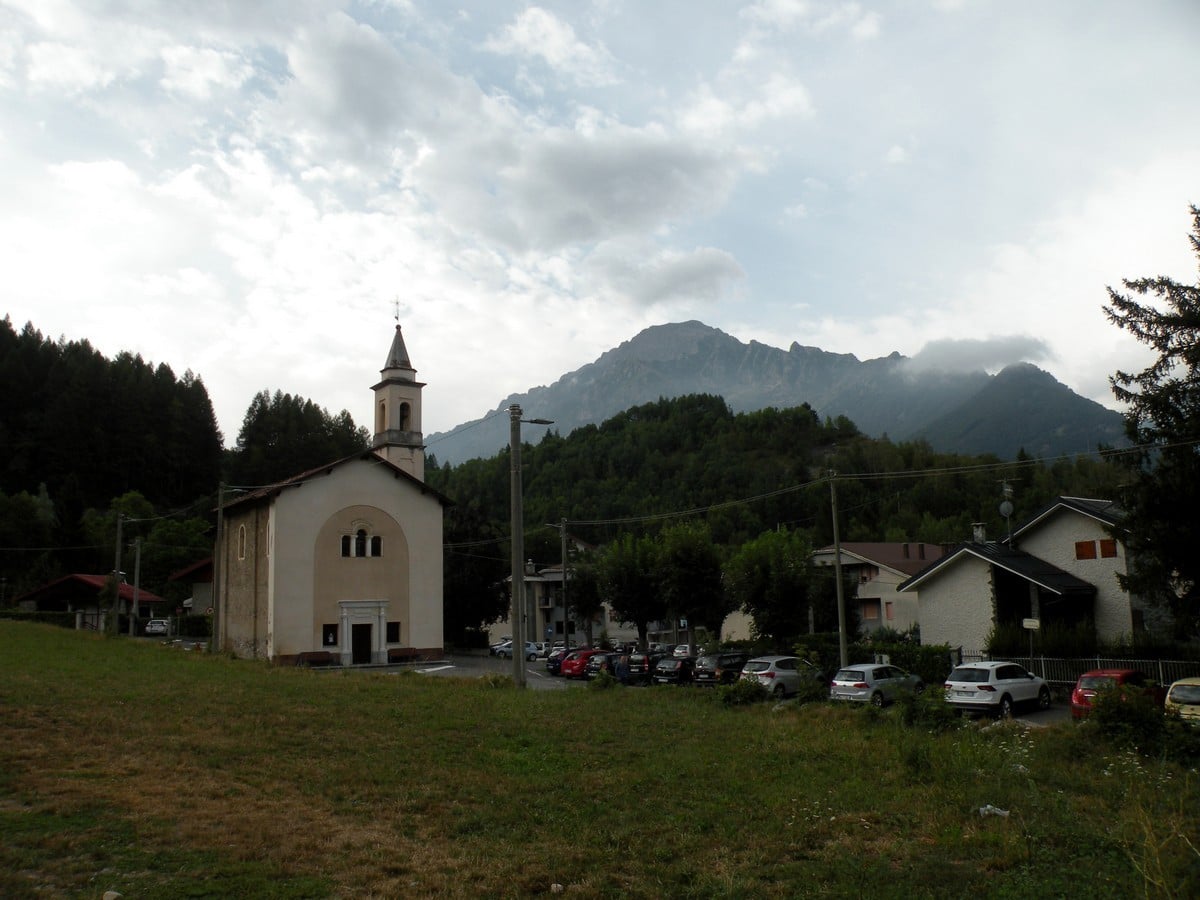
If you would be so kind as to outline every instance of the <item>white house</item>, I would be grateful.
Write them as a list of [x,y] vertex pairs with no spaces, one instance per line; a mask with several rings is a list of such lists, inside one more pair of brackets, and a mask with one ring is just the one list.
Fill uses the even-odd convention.
[[424,450],[421,431],[421,392],[398,324],[380,381],[374,387],[374,447],[224,503],[214,569],[214,642],[219,649],[247,658],[261,658],[283,663],[381,664],[399,658],[432,658],[443,652],[442,520],[447,498],[424,484]]
[[1007,542],[987,541],[979,525],[974,540],[964,543],[896,587],[899,593],[917,592],[922,643],[948,644],[971,653],[981,652],[994,625],[1037,620],[1038,626],[1092,624],[1099,640],[1115,641],[1146,628],[1146,610],[1118,584],[1118,576],[1127,571],[1128,560],[1121,536],[1121,512],[1111,501],[1060,496],[1016,529]]

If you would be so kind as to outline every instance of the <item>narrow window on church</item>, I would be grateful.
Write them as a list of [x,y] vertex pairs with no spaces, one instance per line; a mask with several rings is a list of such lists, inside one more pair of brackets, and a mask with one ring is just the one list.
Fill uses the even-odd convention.
[[367,535],[365,530],[361,529],[356,533],[355,540],[355,545],[354,556],[359,557],[365,557],[367,554]]
[[327,647],[337,646],[338,642],[338,624],[324,624],[322,627],[322,646]]
[[381,401],[378,406],[377,415],[376,432],[381,433],[387,430],[386,411],[386,401]]
[[409,431],[410,411],[410,407],[408,403],[401,403],[399,413],[399,431]]
[[239,526],[238,541],[238,559],[243,561],[246,557],[247,545],[247,540],[246,529],[244,525]]
[[400,642],[400,621],[386,622],[386,639],[387,643],[395,644]]
[[352,554],[352,539],[350,535],[343,535],[341,538],[341,557],[350,557]]
[[378,557],[382,555],[382,537],[377,535],[370,538],[370,546],[371,550],[370,555],[373,557]]

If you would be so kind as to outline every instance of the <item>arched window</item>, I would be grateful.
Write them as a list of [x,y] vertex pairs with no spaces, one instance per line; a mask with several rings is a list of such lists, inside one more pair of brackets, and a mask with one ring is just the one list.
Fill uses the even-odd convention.
[[352,534],[341,534],[341,556],[347,558],[361,558],[378,557],[382,555],[382,537],[378,535],[371,535],[366,528],[360,528]]
[[380,401],[377,410],[376,433],[384,432],[387,428],[386,407],[386,401]]
[[243,561],[246,557],[247,547],[247,537],[245,525],[239,526],[238,541],[238,559]]

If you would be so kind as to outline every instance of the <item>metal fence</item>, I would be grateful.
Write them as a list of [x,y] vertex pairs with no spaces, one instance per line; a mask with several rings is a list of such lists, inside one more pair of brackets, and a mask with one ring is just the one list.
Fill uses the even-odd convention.
[[[1123,658],[1098,656],[1085,658],[1069,658],[1005,656],[1004,659],[1022,665],[1031,672],[1042,677],[1051,685],[1069,687],[1074,685],[1083,673],[1096,669],[1137,669],[1164,686],[1182,678],[1200,676],[1200,661],[1191,661]],[[982,661],[990,659],[988,655],[960,653],[962,662]]]

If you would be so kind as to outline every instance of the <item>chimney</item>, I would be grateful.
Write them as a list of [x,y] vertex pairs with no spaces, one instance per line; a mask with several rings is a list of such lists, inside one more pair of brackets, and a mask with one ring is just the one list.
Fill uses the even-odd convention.
[[978,543],[986,543],[986,528],[985,523],[973,523],[972,527],[973,531],[973,542]]

